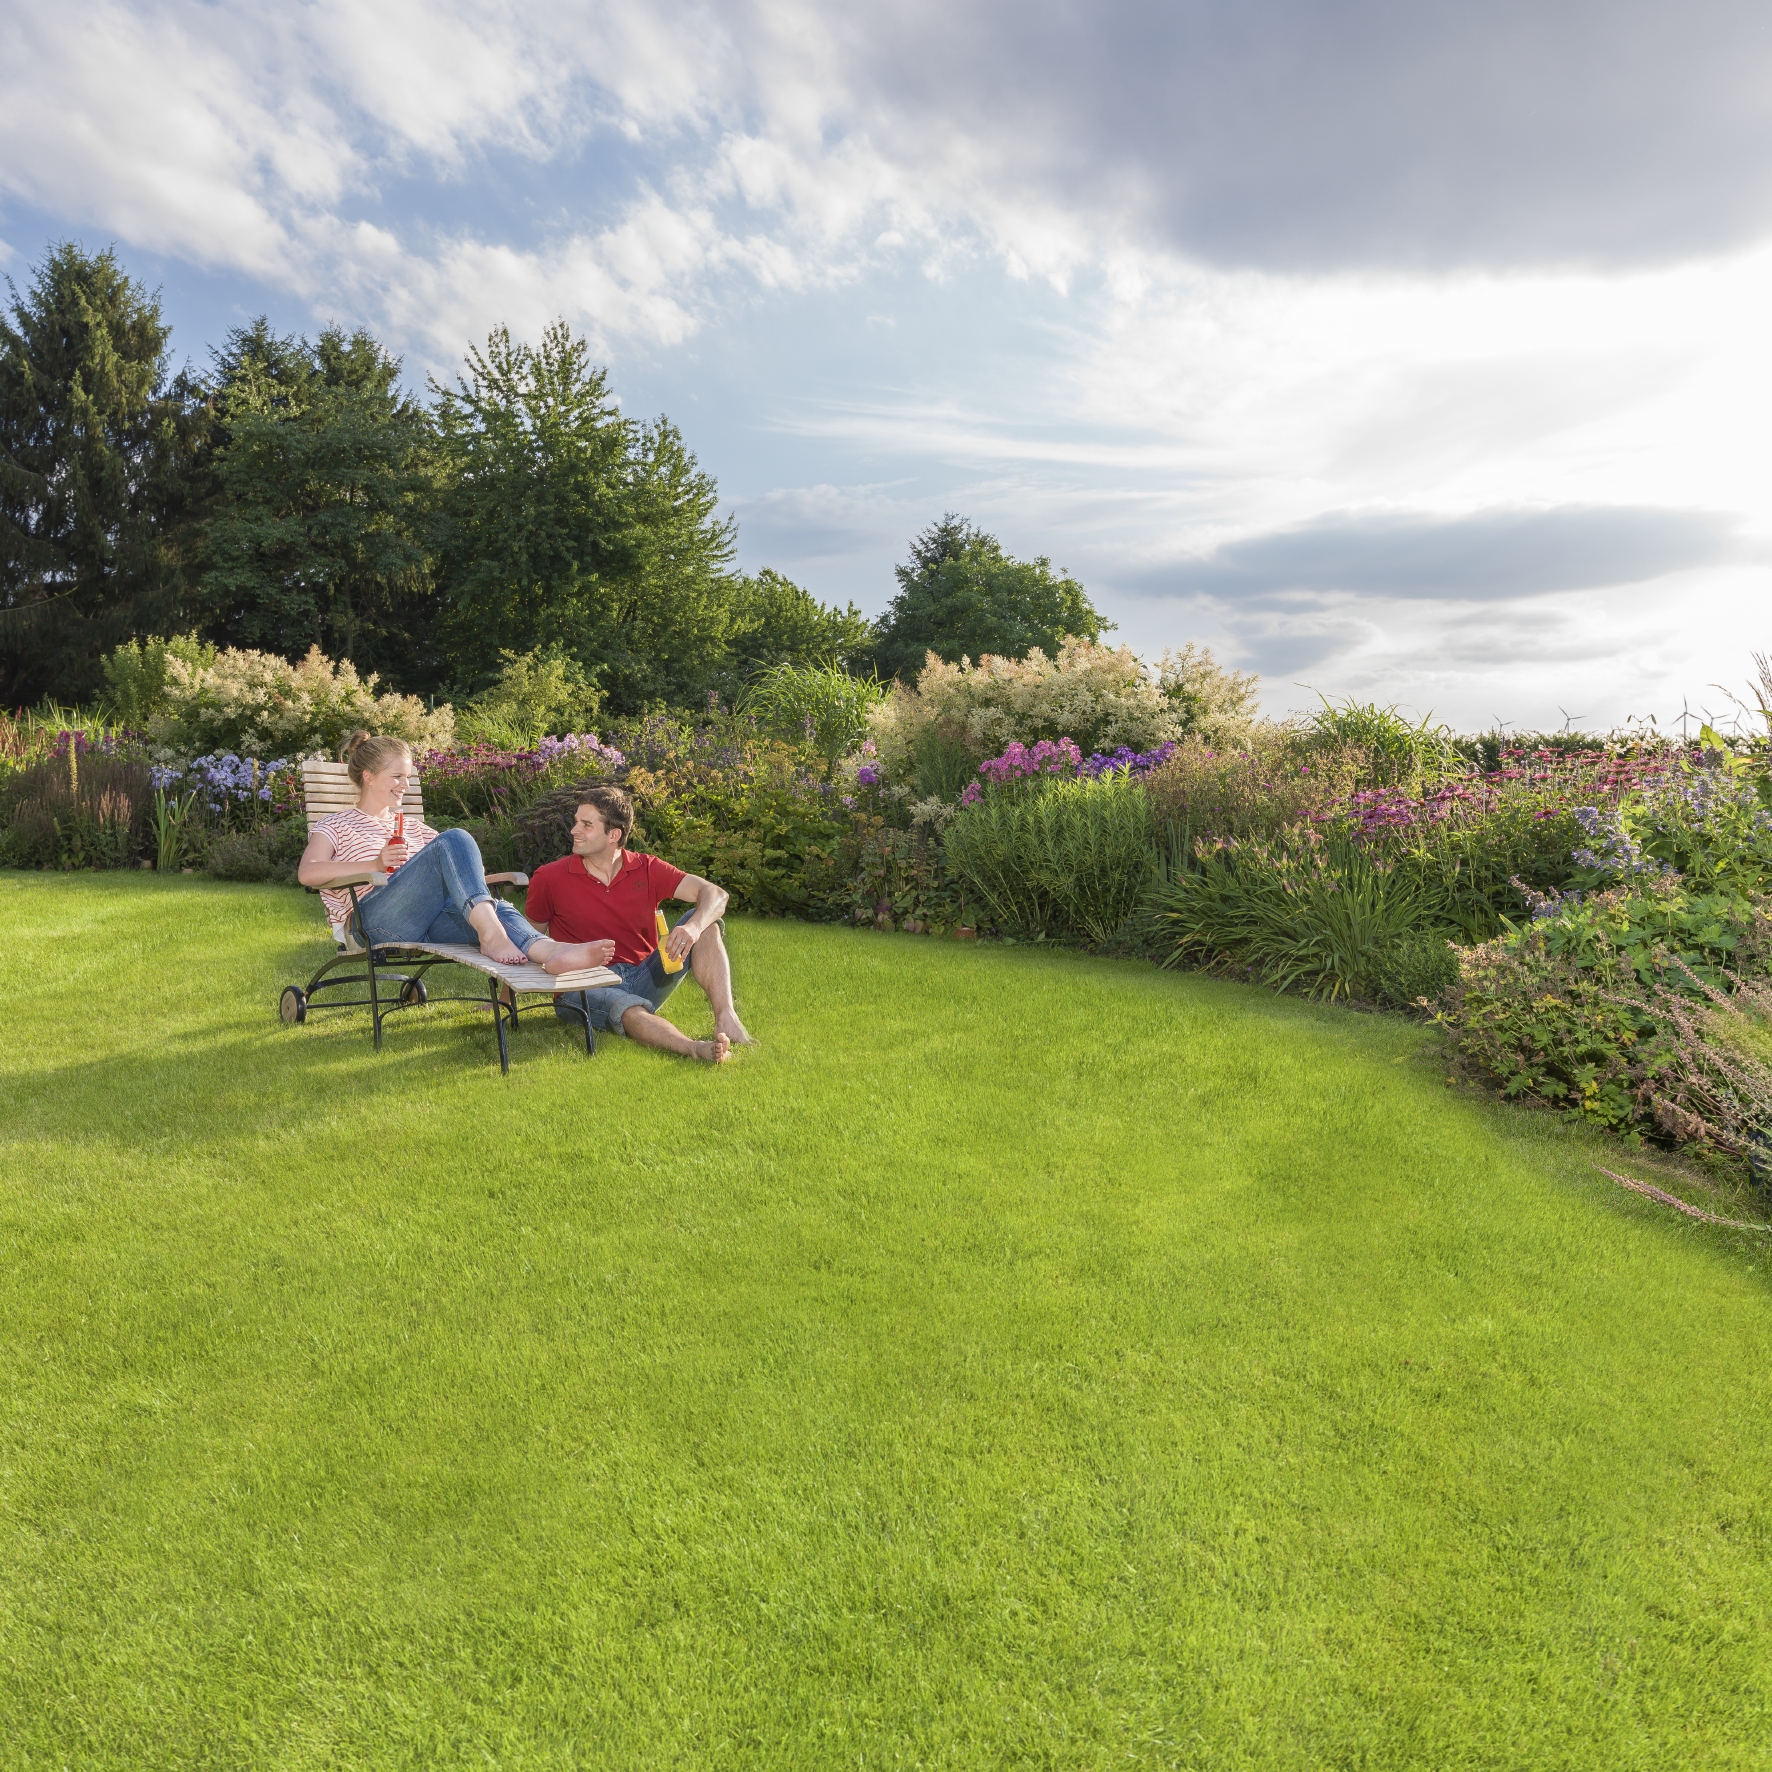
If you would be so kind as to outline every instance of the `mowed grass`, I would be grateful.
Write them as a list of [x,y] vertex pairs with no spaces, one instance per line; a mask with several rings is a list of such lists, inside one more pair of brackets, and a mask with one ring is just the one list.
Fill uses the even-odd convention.
[[[594,1061],[538,1016],[500,1078],[486,1018],[441,1008],[396,1018],[377,1057],[360,1012],[284,1028],[274,998],[323,952],[313,901],[290,891],[138,877],[0,876],[11,966],[0,994],[0,1764],[9,1767],[709,1767],[1670,1768],[1772,1764],[1772,1301],[1766,1252],[1619,1194],[1591,1166],[1616,1149],[1447,1091],[1428,1031],[1125,964],[777,923],[733,922],[741,1007],[766,1043],[716,1072],[605,1039]],[[709,1018],[690,985],[672,1011],[692,1032]]]

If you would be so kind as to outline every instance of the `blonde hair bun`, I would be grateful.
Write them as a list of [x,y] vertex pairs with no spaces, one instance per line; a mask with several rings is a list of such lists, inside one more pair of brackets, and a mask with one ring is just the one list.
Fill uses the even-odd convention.
[[351,781],[361,788],[365,775],[381,772],[397,759],[404,758],[410,765],[412,752],[406,740],[395,737],[372,735],[360,729],[352,732],[341,747],[340,760],[345,762]]

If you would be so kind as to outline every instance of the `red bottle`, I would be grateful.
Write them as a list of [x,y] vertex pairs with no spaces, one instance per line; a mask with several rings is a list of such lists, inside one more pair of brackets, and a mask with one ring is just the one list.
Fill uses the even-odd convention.
[[[397,814],[393,833],[389,840],[388,848],[397,848],[403,851],[405,847],[403,832],[404,816],[402,812]],[[390,874],[403,864],[405,857],[403,853],[389,862],[387,872]]]

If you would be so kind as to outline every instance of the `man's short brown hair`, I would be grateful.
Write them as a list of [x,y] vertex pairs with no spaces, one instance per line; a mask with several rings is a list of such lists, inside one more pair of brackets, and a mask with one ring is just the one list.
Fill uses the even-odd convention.
[[580,791],[577,802],[580,808],[588,805],[596,810],[606,830],[620,832],[624,847],[633,823],[633,805],[629,796],[621,788],[608,784],[594,784]]

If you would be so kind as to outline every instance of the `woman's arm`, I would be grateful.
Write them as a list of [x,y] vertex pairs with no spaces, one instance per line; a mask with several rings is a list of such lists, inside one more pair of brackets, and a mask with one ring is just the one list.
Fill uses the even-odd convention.
[[332,885],[338,880],[355,876],[370,870],[386,872],[392,860],[396,862],[403,857],[390,857],[389,849],[385,845],[373,862],[338,863],[335,858],[335,847],[329,833],[318,829],[311,836],[297,867],[297,877],[302,886],[319,888]]

